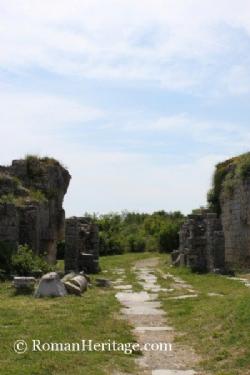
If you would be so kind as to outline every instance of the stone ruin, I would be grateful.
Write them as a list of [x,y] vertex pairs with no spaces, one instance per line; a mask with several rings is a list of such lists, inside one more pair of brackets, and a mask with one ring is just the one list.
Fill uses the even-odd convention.
[[99,272],[99,264],[98,260],[99,256],[99,237],[98,226],[90,218],[82,217],[73,217],[66,220],[65,243],[65,273],[72,272],[72,271],[77,273],[83,271],[87,273],[95,273]]
[[202,272],[219,270],[223,273],[237,268],[246,269],[250,269],[250,153],[247,153],[219,164],[217,166],[214,178],[214,186],[210,193],[210,210],[203,210],[198,214],[188,216],[179,233],[180,243],[179,250],[172,252],[173,265],[188,265],[192,270]]
[[173,265],[189,266],[193,271],[202,272],[212,272],[216,270],[224,270],[225,265],[224,244],[224,235],[221,222],[216,213],[204,212],[204,213],[189,215],[182,227],[179,233],[180,246],[178,251],[174,251],[172,254]]
[[230,195],[222,193],[220,197],[221,214],[220,217],[222,224],[225,240],[225,259],[228,267],[250,268],[250,176],[247,176],[244,180],[238,181]]
[[47,260],[51,263],[56,262],[57,245],[58,241],[64,239],[65,219],[65,213],[62,206],[64,197],[67,191],[71,177],[68,171],[57,161],[51,158],[41,158],[29,156],[22,160],[14,160],[11,166],[7,167],[0,166],[0,246],[7,246],[11,248],[16,249],[19,244],[28,244],[31,249],[38,255],[42,255],[46,254]]

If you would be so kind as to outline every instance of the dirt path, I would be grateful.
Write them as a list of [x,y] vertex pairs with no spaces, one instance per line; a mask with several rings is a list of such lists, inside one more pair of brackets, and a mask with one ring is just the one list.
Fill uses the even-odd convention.
[[[173,327],[169,326],[166,315],[162,308],[159,299],[159,292],[171,293],[172,289],[161,288],[157,281],[156,273],[158,262],[158,258],[153,258],[137,262],[133,270],[136,273],[137,279],[144,290],[140,292],[134,292],[131,285],[123,285],[124,270],[120,269],[116,271],[119,276],[115,287],[118,291],[116,296],[123,306],[122,311],[124,316],[134,328],[134,332],[138,342],[141,345],[143,356],[137,360],[139,369],[138,374],[143,375],[203,375],[193,370],[199,359],[191,347],[176,344],[174,341],[177,335]],[[172,278],[171,288],[182,289],[186,292],[178,298],[194,298],[198,296],[189,284],[188,286],[184,281],[169,274],[165,275],[160,276],[167,278]],[[156,350],[145,350],[145,344],[155,344]],[[160,344],[164,349],[163,351],[159,350]]]

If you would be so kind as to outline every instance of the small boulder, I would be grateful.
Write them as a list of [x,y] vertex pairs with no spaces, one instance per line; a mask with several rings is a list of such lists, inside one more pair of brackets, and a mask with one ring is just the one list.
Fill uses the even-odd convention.
[[30,290],[31,292],[34,288],[36,280],[34,277],[30,277],[16,276],[13,280],[13,285],[18,292]]
[[99,287],[111,287],[112,284],[110,280],[106,279],[103,279],[99,278],[97,279],[96,280],[96,285]]
[[67,295],[67,292],[65,287],[59,276],[56,272],[52,272],[45,274],[41,279],[37,288],[34,295],[36,297],[61,297]]
[[80,295],[87,290],[88,284],[88,282],[84,275],[77,275],[72,278],[67,280],[64,284],[68,292],[68,293],[73,294]]

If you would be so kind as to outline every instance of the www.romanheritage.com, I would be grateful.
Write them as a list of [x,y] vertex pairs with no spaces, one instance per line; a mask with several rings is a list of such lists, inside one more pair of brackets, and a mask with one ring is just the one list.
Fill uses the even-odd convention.
[[111,352],[115,351],[122,352],[129,355],[135,352],[142,351],[147,351],[172,352],[172,344],[168,343],[161,342],[157,343],[146,343],[141,345],[138,343],[122,343],[114,341],[109,340],[106,342],[99,343],[92,340],[81,340],[78,342],[71,343],[67,342],[43,342],[38,339],[34,339],[29,343],[24,340],[19,340],[15,341],[13,347],[14,351],[18,354],[23,354],[26,352]]

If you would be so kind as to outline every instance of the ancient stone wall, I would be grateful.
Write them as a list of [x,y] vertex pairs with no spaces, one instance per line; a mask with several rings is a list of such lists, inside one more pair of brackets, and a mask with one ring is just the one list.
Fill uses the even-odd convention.
[[193,271],[204,272],[212,272],[217,269],[224,270],[224,237],[220,220],[215,213],[204,212],[200,214],[189,215],[182,227],[180,231],[180,246],[178,251],[174,252],[172,256],[174,265],[185,265],[190,267]]
[[250,176],[244,180],[238,182],[234,187],[230,194],[228,193],[222,192],[220,197],[221,217],[225,239],[225,260],[228,267],[241,267],[246,268],[250,267]]
[[64,195],[65,195],[71,178],[69,172],[54,159],[47,158],[27,157],[26,159],[13,161],[11,167],[0,167],[0,241],[16,244],[28,244],[36,254],[47,254],[47,258],[50,263],[56,261],[57,242],[64,238],[65,218],[65,214],[62,207]]
[[245,269],[250,269],[250,152],[230,159],[218,164],[216,167],[213,180],[213,186],[208,195],[208,202],[210,211],[215,213],[204,213],[200,216],[189,216],[186,222],[180,232],[180,251],[173,254],[173,261],[179,263],[192,264],[192,259],[194,259],[195,268],[211,270],[218,267],[227,270],[233,270],[238,268]]
[[12,204],[0,204],[0,240],[11,245],[14,248],[16,248],[18,244],[19,240],[19,214],[17,208]]
[[98,262],[99,254],[99,234],[97,225],[93,223],[91,219],[82,217],[73,217],[66,220],[65,247],[65,272],[76,271],[74,272],[84,271],[88,273],[95,273],[99,271],[99,266]]

